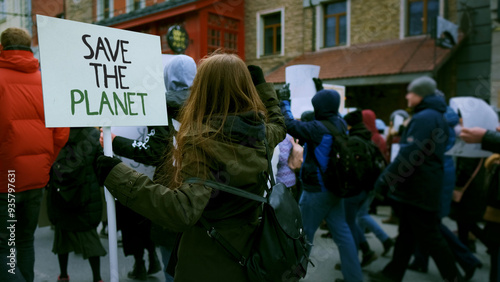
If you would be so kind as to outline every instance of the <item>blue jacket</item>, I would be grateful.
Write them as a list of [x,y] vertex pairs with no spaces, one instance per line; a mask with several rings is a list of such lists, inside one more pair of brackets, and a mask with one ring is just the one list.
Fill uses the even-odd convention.
[[447,107],[444,98],[433,95],[424,98],[420,104],[415,107],[413,116],[407,128],[403,133],[400,143],[400,150],[397,157],[386,169],[380,177],[377,186],[388,185],[392,187],[388,196],[397,201],[431,211],[439,211],[441,204],[442,191],[444,171],[444,153],[448,140],[449,132],[449,128],[443,114],[445,113]]
[[280,105],[285,121],[288,133],[302,142],[305,142],[304,149],[304,161],[300,173],[303,186],[306,191],[315,192],[326,191],[322,182],[320,173],[313,157],[313,153],[324,170],[328,162],[328,158],[333,138],[329,131],[319,120],[327,120],[334,124],[339,131],[346,134],[347,130],[347,126],[345,122],[338,113],[340,102],[340,96],[337,91],[331,90],[321,90],[315,94],[312,100],[316,120],[308,122],[296,121],[291,113],[289,101],[281,101]]
[[[455,187],[456,178],[455,175],[455,165],[452,156],[446,155],[444,157],[444,171],[442,193],[440,215],[442,217],[448,216],[450,212],[453,191]],[[445,150],[445,152],[451,149],[454,145],[456,140],[456,136],[454,128],[459,122],[459,116],[452,108],[448,106],[444,116],[449,128],[449,136],[447,144]]]

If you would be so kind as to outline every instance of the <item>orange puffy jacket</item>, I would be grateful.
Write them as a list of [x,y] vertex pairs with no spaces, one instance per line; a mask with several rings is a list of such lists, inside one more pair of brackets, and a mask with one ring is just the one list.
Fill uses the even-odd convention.
[[[50,169],[60,150],[68,140],[69,134],[69,128],[46,128],[45,123],[41,79],[38,61],[30,51],[16,50],[2,50],[0,54],[0,193],[8,192],[9,182],[16,192],[20,192],[44,187],[48,182]],[[15,171],[12,175],[8,175],[9,171]]]

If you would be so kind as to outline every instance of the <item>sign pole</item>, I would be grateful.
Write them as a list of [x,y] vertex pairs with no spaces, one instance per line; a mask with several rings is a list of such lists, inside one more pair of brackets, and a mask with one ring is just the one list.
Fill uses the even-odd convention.
[[[110,282],[119,282],[118,268],[117,245],[117,236],[116,219],[115,200],[109,191],[105,187],[105,196],[107,209],[108,231],[109,256],[110,262]],[[104,155],[109,157],[113,157],[112,144],[111,133],[111,129],[108,125],[107,127],[103,127],[103,139]]]

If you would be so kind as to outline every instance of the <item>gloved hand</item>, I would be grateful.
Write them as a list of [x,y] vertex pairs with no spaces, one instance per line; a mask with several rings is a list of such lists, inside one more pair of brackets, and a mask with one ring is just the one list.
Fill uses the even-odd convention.
[[286,101],[286,100],[290,101],[290,91],[289,87],[290,85],[291,84],[287,83],[282,86],[282,87],[278,92],[278,99],[281,101]]
[[318,78],[312,78],[315,85],[316,90],[317,92],[324,89],[322,84],[322,80]]
[[97,173],[98,181],[101,186],[105,184],[104,183],[111,170],[118,164],[122,162],[120,159],[114,157],[110,157],[102,155],[98,157],[97,162]]
[[258,85],[266,82],[264,76],[262,69],[258,66],[254,65],[250,65],[247,67],[249,71],[254,85],[256,86]]

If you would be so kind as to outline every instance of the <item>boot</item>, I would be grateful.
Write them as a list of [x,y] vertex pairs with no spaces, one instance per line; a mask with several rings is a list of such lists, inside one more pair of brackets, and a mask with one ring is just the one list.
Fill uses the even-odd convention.
[[129,272],[127,276],[131,279],[142,280],[147,280],[147,274],[145,266],[145,261],[142,259],[138,259],[140,260],[136,260],[134,264],[133,270]]
[[361,263],[361,267],[364,267],[368,265],[378,258],[378,257],[375,252],[372,251],[369,246],[367,242],[363,242],[359,244],[359,247],[363,254],[362,262]]
[[391,249],[394,245],[395,244],[393,239],[389,238],[387,239],[383,242],[383,244],[384,250],[382,254],[382,256],[383,256],[387,255],[390,251]]
[[150,275],[159,272],[162,268],[160,262],[154,249],[149,254],[149,268],[147,274]]

